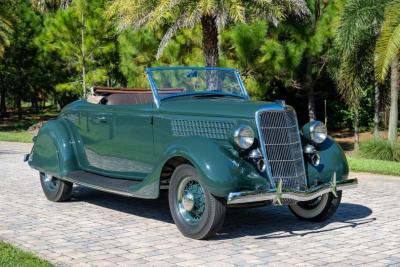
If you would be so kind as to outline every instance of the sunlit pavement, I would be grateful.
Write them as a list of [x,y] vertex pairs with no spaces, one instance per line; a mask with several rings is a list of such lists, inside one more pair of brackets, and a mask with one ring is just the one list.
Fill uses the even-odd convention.
[[223,228],[217,237],[207,241],[197,241],[185,238],[179,232],[173,223],[168,207],[168,201],[165,193],[158,200],[146,200],[117,196],[80,187],[75,187],[72,201],[61,203],[54,203],[47,201],[42,192],[37,172],[22,161],[23,155],[31,149],[29,144],[0,142],[0,239],[18,246],[50,261],[59,266],[112,266],[116,265],[131,266],[206,266],[277,266],[349,266],[353,265],[384,266],[400,266],[400,177],[395,177],[367,174],[351,174],[360,178],[358,188],[344,191],[342,203],[334,217],[323,223],[310,223],[301,221],[295,218],[286,207],[268,207],[253,209],[241,209],[229,210]]

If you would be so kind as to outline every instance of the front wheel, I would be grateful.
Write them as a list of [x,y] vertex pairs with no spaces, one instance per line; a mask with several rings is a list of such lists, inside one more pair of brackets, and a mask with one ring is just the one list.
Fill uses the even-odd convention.
[[337,191],[337,198],[331,193],[327,193],[319,197],[309,201],[299,202],[295,204],[289,206],[290,209],[295,216],[303,220],[315,222],[319,222],[324,221],[331,217],[336,211],[341,201],[342,191]]
[[199,178],[194,168],[191,165],[185,164],[177,167],[172,176],[169,189],[169,204],[171,213],[174,221],[180,231],[184,236],[195,239],[205,239],[214,235],[222,226],[225,217],[226,207],[218,199],[214,197],[202,183]]
[[45,195],[48,200],[56,202],[60,202],[68,200],[71,196],[73,187],[72,183],[61,180],[56,177],[41,172],[40,175],[40,179],[43,191]]

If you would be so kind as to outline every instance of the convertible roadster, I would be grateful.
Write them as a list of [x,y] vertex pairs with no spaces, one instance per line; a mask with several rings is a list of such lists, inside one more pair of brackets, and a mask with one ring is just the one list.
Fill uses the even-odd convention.
[[168,190],[169,205],[173,220],[183,235],[196,239],[205,239],[214,235],[222,227],[227,207],[250,207],[264,205],[287,205],[297,218],[310,221],[323,221],[334,214],[340,203],[343,189],[355,186],[358,179],[349,179],[347,162],[343,151],[333,139],[328,136],[325,125],[319,121],[311,121],[299,129],[295,111],[283,101],[266,102],[250,100],[238,71],[233,69],[201,67],[161,67],[146,69],[150,89],[94,87],[93,92],[95,101],[78,100],[65,107],[57,118],[49,121],[41,128],[34,140],[32,151],[25,158],[31,167],[39,171],[41,184],[45,195],[51,201],[65,201],[69,199],[75,184],[126,196],[151,199],[159,198],[160,190]]

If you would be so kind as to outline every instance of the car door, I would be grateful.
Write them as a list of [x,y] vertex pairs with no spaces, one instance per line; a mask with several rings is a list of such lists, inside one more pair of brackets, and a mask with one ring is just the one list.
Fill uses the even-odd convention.
[[83,102],[79,107],[79,109],[67,111],[61,115],[69,121],[69,128],[75,138],[74,143],[76,147],[77,158],[79,165],[82,170],[102,173],[105,170],[109,169],[110,162],[105,160],[104,156],[110,154],[109,148],[113,135],[113,117],[110,109],[103,105],[87,103],[89,102]]
[[145,104],[123,105],[114,105],[110,106],[113,114],[113,137],[111,141],[111,144],[114,156],[118,158],[118,162],[113,167],[114,174],[130,179],[141,180],[145,178],[151,173],[152,173],[155,162],[153,135],[153,103],[143,103]]
[[[81,108],[79,115],[79,119],[70,120],[74,122],[76,134],[75,135],[79,140],[76,141],[79,158],[79,163],[82,169],[88,171],[111,177],[138,180],[142,180],[152,172],[155,161],[153,137],[153,103],[148,101],[131,104],[115,104],[110,100],[108,105],[86,103]],[[125,98],[121,94],[118,98]]]
[[112,147],[112,139],[114,138],[113,119],[112,113],[106,106],[98,106],[100,107],[93,108],[87,112],[87,124],[86,133],[82,137],[84,151],[87,161],[87,169],[96,172],[111,171],[117,159],[114,157]]

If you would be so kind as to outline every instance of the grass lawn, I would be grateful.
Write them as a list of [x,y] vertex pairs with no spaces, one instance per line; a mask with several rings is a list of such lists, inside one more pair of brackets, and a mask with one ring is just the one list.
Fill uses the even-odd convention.
[[12,267],[16,266],[23,267],[49,267],[54,265],[33,255],[32,253],[26,252],[20,249],[0,241],[0,266],[5,267]]
[[24,109],[24,113],[21,119],[15,112],[9,112],[7,118],[0,118],[0,141],[22,142],[27,143],[32,143],[32,133],[27,131],[29,127],[36,123],[47,120],[53,118],[57,116],[58,112],[57,110],[50,108],[46,109],[36,113],[33,109]]
[[398,162],[378,160],[372,159],[368,159],[357,157],[347,157],[349,165],[351,171],[358,172],[365,172],[381,174],[400,176],[400,163]]
[[20,142],[27,143],[31,143],[32,141],[32,133],[31,133],[27,131],[0,131],[0,141]]

